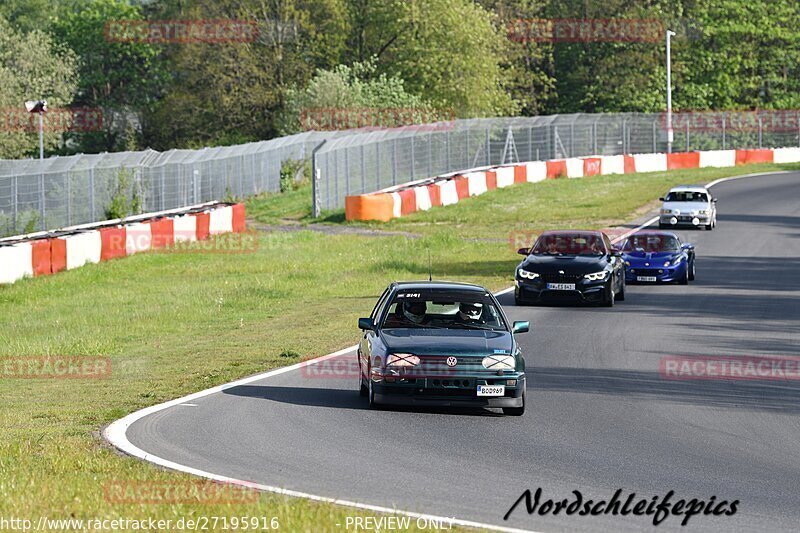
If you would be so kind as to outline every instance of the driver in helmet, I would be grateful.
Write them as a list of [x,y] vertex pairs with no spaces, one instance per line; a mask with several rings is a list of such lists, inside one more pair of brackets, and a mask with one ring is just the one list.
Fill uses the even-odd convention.
[[414,324],[422,324],[426,322],[426,311],[427,307],[425,301],[415,301],[407,300],[402,303],[402,313],[405,319]]
[[457,316],[457,321],[464,324],[477,323],[481,322],[482,312],[482,303],[462,302],[459,307],[459,310]]

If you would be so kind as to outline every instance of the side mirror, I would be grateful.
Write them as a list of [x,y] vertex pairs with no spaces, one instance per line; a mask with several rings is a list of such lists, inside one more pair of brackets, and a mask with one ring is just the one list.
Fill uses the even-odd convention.
[[622,250],[621,250],[617,248],[612,248],[611,253],[612,256],[615,257],[621,257],[622,255]]
[[512,333],[525,333],[530,331],[530,325],[529,321],[513,321]]
[[695,246],[693,244],[689,243],[685,243],[680,247],[684,250],[694,250]]
[[719,199],[715,198],[712,198],[712,203],[717,203],[717,200]]
[[662,202],[666,201],[665,197],[659,197],[659,201],[663,201]]
[[520,255],[526,256],[530,255],[531,249],[529,248],[519,248],[517,252]]
[[371,318],[359,318],[358,323],[358,325],[359,329],[364,330],[374,330],[375,328],[373,321]]

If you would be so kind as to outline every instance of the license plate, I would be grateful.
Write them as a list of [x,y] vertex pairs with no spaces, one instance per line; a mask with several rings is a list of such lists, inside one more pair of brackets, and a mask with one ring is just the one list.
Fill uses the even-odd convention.
[[547,283],[547,289],[554,290],[575,290],[575,284],[561,283]]
[[642,282],[655,282],[657,281],[657,277],[653,276],[637,276],[637,281]]
[[489,397],[498,396],[503,396],[505,393],[505,385],[491,385],[493,386],[485,385],[477,385],[477,396],[491,396]]

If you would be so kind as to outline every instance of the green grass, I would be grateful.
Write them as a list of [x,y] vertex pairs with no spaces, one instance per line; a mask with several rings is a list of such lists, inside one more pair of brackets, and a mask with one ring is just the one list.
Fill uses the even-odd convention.
[[[390,280],[427,278],[429,249],[435,276],[480,283],[496,290],[509,285],[517,257],[506,239],[511,228],[522,224],[537,228],[561,225],[597,227],[623,220],[661,194],[668,185],[685,181],[705,181],[724,175],[762,170],[751,167],[667,175],[625,176],[553,181],[492,192],[455,206],[440,208],[385,224],[356,225],[422,233],[422,238],[329,235],[307,230],[259,235],[259,249],[251,253],[149,253],[0,287],[0,356],[80,355],[109,356],[113,362],[112,376],[103,380],[0,379],[0,517],[10,517],[179,518],[183,516],[279,516],[282,531],[330,531],[355,510],[266,494],[250,504],[115,504],[104,499],[104,485],[114,480],[183,482],[191,479],[118,454],[100,439],[101,427],[132,411],[189,393],[356,343],[356,319],[369,313],[376,298]],[[307,188],[284,195],[248,201],[249,213],[264,222],[278,223],[287,218],[309,222],[302,208]],[[476,235],[496,240],[472,240]]]

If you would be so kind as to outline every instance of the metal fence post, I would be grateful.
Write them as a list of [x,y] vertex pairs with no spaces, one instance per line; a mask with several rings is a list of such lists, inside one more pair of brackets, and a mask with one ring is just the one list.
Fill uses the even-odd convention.
[[396,185],[397,181],[397,137],[392,142],[392,186]]
[[727,116],[723,115],[722,120],[722,149],[725,150],[726,148],[726,117]]
[[598,122],[599,121],[595,120],[592,126],[593,153],[595,155],[599,155],[598,146],[598,141],[597,126]]
[[446,132],[446,164],[448,172],[452,171],[451,156],[451,133],[449,129]]
[[66,171],[65,176],[66,204],[66,210],[67,226],[71,226],[71,186],[70,173]]
[[432,145],[433,141],[432,137],[432,133],[429,133],[427,137],[428,137],[428,148],[429,146],[428,155],[427,176],[428,178],[432,177],[432,170],[433,150]]
[[321,209],[319,195],[319,183],[321,172],[317,160],[317,153],[322,146],[327,142],[324,140],[313,149],[311,154],[312,170],[312,218],[318,218],[320,214]]
[[490,166],[491,164],[490,147],[490,128],[491,127],[487,126],[486,131],[485,141],[486,161],[486,166]]
[[45,220],[46,218],[45,192],[44,173],[40,174],[40,194],[39,192],[40,200],[41,228],[43,231],[47,229]]
[[13,179],[13,227],[12,232],[17,234],[18,230],[17,228],[18,220],[18,176],[14,174]]
[[758,146],[760,150],[763,146],[763,124],[762,119],[763,118],[759,117],[758,122]]
[[380,147],[381,143],[375,143],[376,157],[376,185],[379,190],[381,187],[380,171],[381,167],[380,162]]
[[528,131],[528,156],[527,161],[531,161],[533,157],[533,147],[532,149],[533,141],[532,134],[533,128],[529,126]]
[[94,171],[93,165],[89,170],[89,192],[90,196],[91,216],[92,220],[96,220],[95,199],[95,194]]
[[412,182],[415,178],[415,144],[414,142],[416,135],[412,135],[410,138],[411,142],[411,151],[410,149],[411,154],[410,161],[411,167],[410,178]]
[[165,166],[166,165],[162,164],[161,168],[160,198],[159,206],[160,205],[160,210],[164,210],[165,201],[164,197],[165,193]]
[[652,137],[653,153],[657,153],[657,123],[654,121],[652,125]]
[[686,124],[686,129],[685,133],[686,139],[686,152],[690,152],[690,134],[689,121],[687,121]]
[[361,177],[362,185],[361,192],[366,192],[366,179],[365,156],[365,145],[361,143],[360,150],[360,165]]

